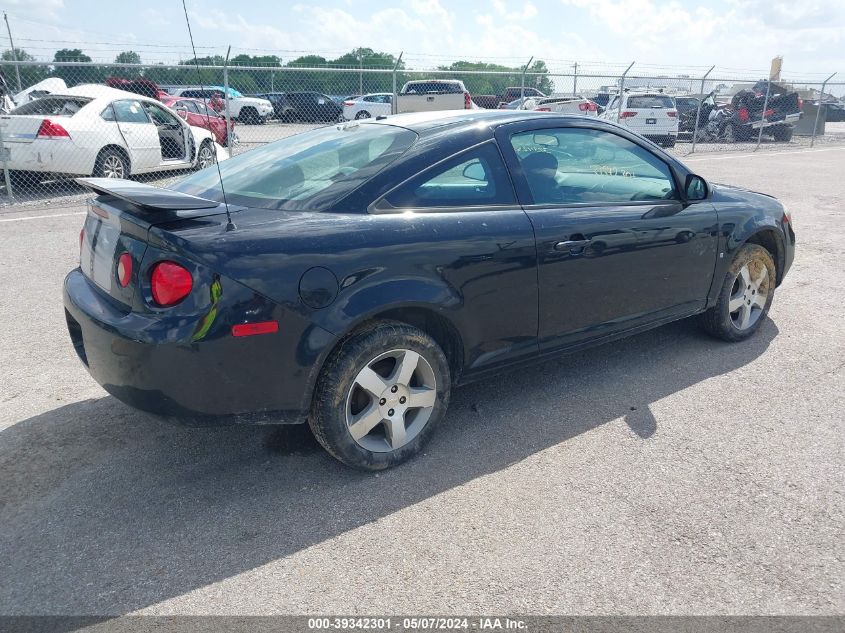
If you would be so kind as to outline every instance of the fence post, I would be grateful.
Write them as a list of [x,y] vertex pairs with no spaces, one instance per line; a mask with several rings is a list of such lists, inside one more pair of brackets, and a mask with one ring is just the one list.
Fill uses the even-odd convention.
[[820,93],[818,101],[817,113],[816,113],[810,147],[813,147],[817,131],[817,126],[821,109],[822,101],[824,97],[824,93],[826,85],[837,73],[833,73],[823,82]]
[[761,126],[759,131],[757,143],[754,150],[755,152],[758,150],[761,143],[763,131],[765,127],[765,123],[767,122],[765,114],[768,108],[768,102],[770,94],[770,90],[772,81],[770,77],[767,82],[767,89],[764,101],[763,109],[761,113]]
[[[225,110],[225,123],[227,126],[231,126],[232,120],[230,111],[229,96],[228,71],[228,64],[231,48],[229,45],[225,59],[223,71],[224,73],[224,88]],[[228,129],[227,131],[227,147],[230,158],[232,155],[232,135]]]
[[697,132],[698,132],[699,121],[704,92],[704,87],[705,81],[709,74],[714,70],[715,66],[711,66],[711,68],[705,73],[701,79],[701,86],[700,90],[701,96],[698,101],[699,101],[696,114],[696,117],[693,124],[693,133],[691,154],[695,152]]
[[621,107],[621,101],[624,90],[625,79],[628,73],[633,66],[635,62],[631,62],[627,69],[624,71],[619,80],[619,100],[620,98],[619,108],[617,114],[617,123],[620,121],[622,108]]
[[393,93],[392,95],[391,114],[398,114],[398,104],[397,81],[397,72],[404,52],[401,51],[394,65],[392,72],[392,89]]
[[12,187],[10,174],[7,167],[6,156],[6,150],[3,138],[3,127],[5,126],[0,125],[0,160],[2,160],[2,165],[9,204],[14,204],[15,201]]
[[525,94],[524,95],[525,86],[525,77],[527,70],[530,66],[530,65],[533,60],[533,55],[524,67],[522,72],[521,79],[521,90],[520,97],[524,104],[524,100]]
[[573,80],[573,96],[577,96],[577,88],[578,66],[579,66],[577,62],[576,61],[573,65],[574,69]]

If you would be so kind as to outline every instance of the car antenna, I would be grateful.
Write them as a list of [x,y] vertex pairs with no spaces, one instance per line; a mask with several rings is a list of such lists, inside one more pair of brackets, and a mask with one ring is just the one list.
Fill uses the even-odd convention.
[[[193,59],[200,85],[200,89],[204,94],[205,90],[202,81],[202,77],[199,66],[195,47],[193,39],[189,17],[186,6],[186,0],[182,0],[184,14],[186,21],[193,54]],[[232,221],[224,187],[221,170],[219,164],[215,156],[215,164],[218,174],[227,220],[226,231],[230,231],[236,228]],[[205,102],[205,112],[206,122],[210,130],[210,117],[208,113],[209,104]],[[232,133],[229,129],[229,119],[224,117],[227,130],[227,134]],[[212,139],[215,137],[212,132]],[[227,110],[226,114],[229,114]]]

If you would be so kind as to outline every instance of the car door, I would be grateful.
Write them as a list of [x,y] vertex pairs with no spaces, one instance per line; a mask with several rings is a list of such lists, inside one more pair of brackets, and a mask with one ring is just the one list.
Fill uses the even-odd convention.
[[191,143],[189,125],[159,104],[151,102],[143,102],[144,107],[157,128],[161,149],[161,164],[190,163],[189,152]]
[[406,268],[407,280],[423,279],[431,275],[438,275],[452,296],[437,307],[453,321],[460,332],[467,352],[464,365],[466,375],[537,354],[537,302],[536,251],[531,223],[516,201],[508,174],[495,143],[491,140],[438,163],[399,186],[371,207],[370,211],[384,232],[397,240],[395,266]]
[[718,225],[714,206],[707,200],[689,204],[682,201],[673,171],[663,157],[635,141],[636,137],[590,127],[588,122],[544,128],[540,122],[503,126],[496,133],[514,176],[518,194],[533,225],[537,241],[539,289],[539,346],[543,351],[695,313],[703,307],[711,282],[717,254]]
[[103,114],[104,118],[109,116],[108,111],[111,110],[111,117],[116,123],[129,153],[131,162],[131,171],[135,173],[157,167],[161,161],[161,148],[157,129],[148,116],[140,101],[132,99],[114,101]]

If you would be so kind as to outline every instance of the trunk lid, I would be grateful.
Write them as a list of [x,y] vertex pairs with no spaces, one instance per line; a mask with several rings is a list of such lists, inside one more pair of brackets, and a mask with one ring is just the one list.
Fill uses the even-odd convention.
[[[183,219],[191,219],[225,214],[226,207],[214,201],[126,180],[95,178],[81,178],[76,181],[100,195],[89,202],[88,212],[80,239],[80,268],[83,274],[124,309],[129,311],[135,298],[135,290],[139,285],[142,262],[149,243],[149,231],[151,227]],[[130,255],[131,261],[131,272],[127,285],[121,285],[119,278],[119,261],[124,252]]]
[[[46,117],[38,115],[5,115],[0,118],[0,133],[2,133],[2,140],[6,143],[31,143],[38,137],[38,133]],[[61,117],[54,117],[54,121],[61,124]]]

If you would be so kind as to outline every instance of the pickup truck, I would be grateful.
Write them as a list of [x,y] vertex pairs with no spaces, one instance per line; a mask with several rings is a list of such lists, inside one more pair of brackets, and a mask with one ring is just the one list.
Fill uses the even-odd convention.
[[462,81],[456,80],[415,80],[406,83],[397,96],[397,113],[466,109],[475,109],[479,107],[473,102],[470,94],[466,89]]

